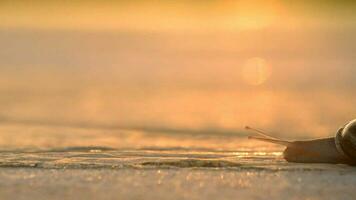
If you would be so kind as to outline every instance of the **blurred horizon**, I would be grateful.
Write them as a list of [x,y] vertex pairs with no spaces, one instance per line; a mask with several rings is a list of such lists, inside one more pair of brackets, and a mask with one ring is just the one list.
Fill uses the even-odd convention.
[[287,138],[331,136],[336,133],[337,128],[355,117],[356,110],[352,103],[356,96],[353,92],[356,82],[356,60],[353,54],[356,47],[356,15],[353,11],[356,4],[349,1],[210,1],[11,1],[0,1],[0,8],[0,98],[0,119],[70,122],[92,122],[96,123],[205,130],[242,130],[245,125],[255,126]]

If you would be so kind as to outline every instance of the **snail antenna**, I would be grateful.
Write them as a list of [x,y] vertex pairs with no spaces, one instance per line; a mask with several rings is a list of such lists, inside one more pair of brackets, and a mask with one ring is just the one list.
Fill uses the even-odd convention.
[[248,139],[253,139],[266,142],[272,143],[289,147],[294,145],[293,144],[293,143],[289,141],[280,139],[270,136],[265,132],[261,130],[247,126],[246,125],[245,129],[251,131],[252,131],[258,134],[260,136],[249,136]]
[[246,126],[245,129],[248,130],[252,131],[265,138],[277,140],[281,140],[280,139],[270,136],[265,132],[259,129],[253,128],[249,126]]

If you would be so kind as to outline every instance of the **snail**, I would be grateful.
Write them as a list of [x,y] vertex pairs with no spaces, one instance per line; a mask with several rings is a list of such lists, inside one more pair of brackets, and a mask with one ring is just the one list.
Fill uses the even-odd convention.
[[338,130],[335,137],[323,138],[319,139],[296,141],[292,141],[284,140],[270,136],[264,132],[258,129],[252,128],[247,126],[246,128],[247,130],[256,132],[260,136],[249,136],[249,139],[253,139],[285,146],[286,148],[283,153],[284,159],[289,162],[304,163],[322,163],[343,164],[356,165],[356,119],[351,121],[342,127]]

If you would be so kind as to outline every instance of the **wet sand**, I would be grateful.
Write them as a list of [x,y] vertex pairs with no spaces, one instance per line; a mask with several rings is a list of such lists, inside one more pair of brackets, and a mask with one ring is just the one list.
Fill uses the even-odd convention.
[[349,200],[354,199],[356,180],[356,170],[345,171],[331,170],[303,170],[287,171],[241,170],[201,169],[124,169],[117,170],[103,169],[58,169],[2,168],[0,172],[0,199],[36,199],[40,200],[45,199],[158,199],[338,199]]

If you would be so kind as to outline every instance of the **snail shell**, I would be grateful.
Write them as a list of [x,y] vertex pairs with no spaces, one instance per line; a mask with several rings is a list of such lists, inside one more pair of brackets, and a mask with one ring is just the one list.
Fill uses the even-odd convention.
[[344,155],[345,155],[353,160],[356,160],[356,119],[354,120],[353,120],[347,124],[337,132],[335,139],[336,146],[338,151]]

